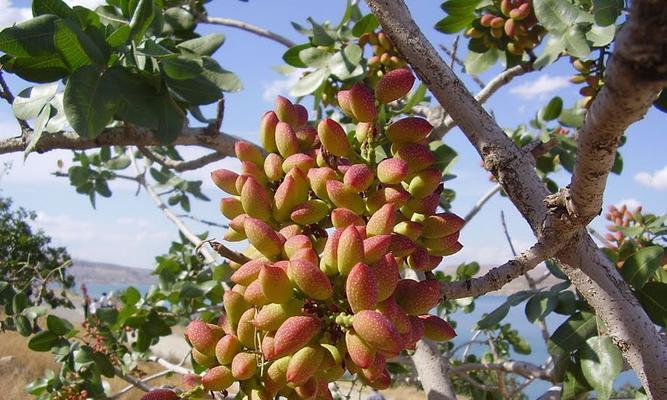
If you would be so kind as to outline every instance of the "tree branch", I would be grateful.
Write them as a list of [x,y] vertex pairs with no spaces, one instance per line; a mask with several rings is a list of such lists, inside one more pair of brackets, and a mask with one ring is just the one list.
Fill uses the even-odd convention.
[[141,153],[149,159],[167,168],[180,172],[197,169],[209,164],[220,160],[226,157],[226,155],[218,152],[213,152],[195,159],[186,161],[179,160],[175,160],[169,157],[154,152],[150,149],[144,146],[137,146]]
[[277,42],[289,48],[295,46],[295,43],[288,39],[278,34],[252,24],[237,20],[227,18],[211,17],[204,15],[198,15],[198,22],[203,23],[232,27],[240,29]]
[[[537,266],[537,265],[553,255],[560,249],[560,245],[556,244],[538,242],[525,252],[515,258],[500,266],[489,270],[484,276],[463,280],[465,281],[445,282],[441,283],[441,291],[443,296],[443,300],[448,300],[467,297],[473,297],[485,294],[489,292],[501,289],[503,286]],[[562,247],[566,244],[562,242]]]
[[[124,127],[107,128],[95,138],[84,138],[73,132],[43,133],[35,148],[35,152],[42,153],[56,149],[85,150],[107,146],[157,146],[162,144],[152,130],[129,125]],[[212,133],[206,128],[184,128],[180,134],[171,145],[178,146],[198,146],[212,149],[224,156],[235,156],[234,145],[238,138],[228,134],[219,132]],[[34,133],[33,129],[27,129],[22,136],[0,140],[0,154],[24,151],[31,140]]]
[[135,387],[145,392],[149,392],[153,389],[151,386],[147,385],[141,380],[130,375],[125,374],[120,368],[116,367],[114,369],[115,374],[122,379],[131,384]]
[[631,2],[630,18],[618,35],[614,52],[607,65],[604,80],[604,85],[593,101],[588,112],[583,126],[578,133],[577,160],[570,186],[571,200],[566,199],[575,217],[581,219],[584,226],[600,213],[608,174],[613,166],[618,145],[627,127],[638,120],[642,119],[662,89],[667,83],[667,8],[663,2],[652,0]]
[[479,212],[488,201],[496,194],[501,191],[502,187],[498,184],[493,187],[480,198],[469,212],[465,215],[464,220],[466,224],[472,220]]
[[[608,262],[576,221],[572,221],[562,207],[554,209],[552,214],[543,202],[549,193],[535,172],[530,159],[513,144],[491,117],[469,93],[428,42],[412,19],[402,0],[366,0],[393,43],[438,100],[453,118],[484,160],[486,166],[496,177],[514,204],[530,225],[539,240],[559,234],[566,238],[573,234],[576,240],[558,256],[571,268],[563,268],[579,291],[583,293],[595,308],[596,312],[608,325],[614,327],[609,333],[639,377],[650,398],[658,399],[667,396],[667,375],[663,367],[667,364],[667,349],[656,344],[662,343],[652,323],[616,270]],[[643,12],[632,11],[629,19],[638,18],[636,24],[643,25],[646,33],[656,27],[648,37],[653,41],[662,41],[662,57],[664,57],[666,35],[667,21],[663,19],[667,11],[659,1],[637,0],[632,3],[632,9],[657,8],[653,12],[661,17],[660,22],[653,17],[646,20]],[[641,49],[647,49],[643,42],[626,39],[632,34],[624,34],[618,46],[634,45]],[[641,61],[657,62],[647,57],[641,57]],[[633,97],[633,92],[616,94]],[[615,115],[610,121],[615,123],[619,117]],[[626,124],[616,124],[624,129]],[[606,296],[598,296],[601,290]],[[624,301],[623,307],[616,306]]]
[[535,378],[550,381],[552,381],[554,378],[549,371],[532,363],[521,361],[508,360],[501,363],[493,363],[489,364],[477,363],[473,363],[463,364],[452,368],[450,372],[452,374],[465,374],[471,371],[482,370],[501,370],[510,373],[516,374],[528,378]]
[[[439,45],[440,49],[444,52],[449,56],[451,60],[450,66],[453,70],[453,64],[456,64],[463,68],[465,67],[463,62],[456,54],[458,40],[461,36],[457,36],[457,37],[452,50],[442,44]],[[471,78],[480,88],[483,88],[487,85],[476,75],[468,74]]]

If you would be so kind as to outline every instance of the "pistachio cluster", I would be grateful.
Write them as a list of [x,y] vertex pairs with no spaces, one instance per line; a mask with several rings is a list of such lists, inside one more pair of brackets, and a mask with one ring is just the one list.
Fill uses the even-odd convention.
[[[236,143],[236,154],[241,163],[241,174],[220,168],[211,174],[216,185],[232,196],[222,199],[220,209],[230,221],[225,240],[250,242],[244,253],[250,260],[242,265],[233,263],[232,288],[224,294],[224,315],[216,325],[195,319],[185,331],[196,363],[208,369],[203,376],[187,376],[189,390],[225,391],[235,380],[250,398],[270,399],[278,395],[289,398],[332,399],[327,383],[340,379],[346,371],[357,375],[366,384],[382,390],[392,383],[386,361],[413,347],[423,337],[445,342],[457,335],[444,319],[428,314],[441,299],[438,280],[401,279],[401,268],[430,271],[445,257],[462,249],[458,239],[464,221],[453,213],[436,213],[442,184],[427,138],[432,128],[426,120],[413,117],[399,119],[382,127],[378,122],[378,108],[407,94],[413,85],[415,76],[405,68],[388,71],[377,83],[375,91],[360,83],[337,94],[342,110],[358,123],[354,132],[346,132],[343,126],[331,118],[322,119],[315,127],[309,124],[307,109],[280,96],[274,110],[263,115],[259,132],[264,152],[246,141]],[[376,148],[384,146],[389,156],[377,162]]]

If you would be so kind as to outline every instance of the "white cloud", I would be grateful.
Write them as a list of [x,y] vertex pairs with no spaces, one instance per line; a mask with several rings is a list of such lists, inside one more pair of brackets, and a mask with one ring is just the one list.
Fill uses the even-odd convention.
[[545,97],[551,93],[569,85],[568,77],[564,76],[559,76],[541,75],[537,80],[531,81],[511,88],[509,92],[525,99],[530,99],[536,97]]
[[667,165],[661,169],[652,173],[650,172],[641,172],[635,175],[634,179],[639,183],[657,190],[667,190]]
[[30,18],[32,15],[31,9],[27,7],[17,7],[13,5],[11,0],[0,0],[0,10],[3,10],[0,14],[0,28],[3,28]]
[[278,95],[287,96],[289,91],[292,87],[298,80],[301,75],[302,71],[295,71],[290,73],[279,79],[274,80],[268,83],[263,84],[264,88],[262,94],[262,100],[273,103]]
[[616,207],[619,208],[624,205],[627,206],[628,209],[633,210],[642,205],[637,199],[633,198],[627,198],[629,199],[624,199],[620,201],[615,204]]

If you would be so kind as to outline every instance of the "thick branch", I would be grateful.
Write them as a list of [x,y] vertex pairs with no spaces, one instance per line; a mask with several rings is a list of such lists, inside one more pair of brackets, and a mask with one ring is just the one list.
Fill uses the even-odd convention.
[[629,20],[620,31],[617,39],[614,52],[608,64],[604,80],[604,85],[594,100],[586,116],[585,122],[578,134],[577,160],[570,187],[572,207],[576,217],[582,219],[582,224],[586,224],[598,215],[602,207],[603,196],[608,174],[614,163],[617,147],[627,127],[644,116],[661,90],[667,83],[667,8],[663,0],[632,1]]
[[[150,129],[133,126],[108,128],[95,138],[84,138],[73,132],[64,132],[50,133],[44,132],[36,146],[35,151],[41,153],[56,149],[85,150],[107,146],[157,146],[162,144]],[[198,146],[211,149],[225,156],[235,156],[234,145],[238,138],[224,133],[212,133],[206,128],[184,128],[180,135],[171,144],[175,146]],[[31,140],[34,132],[30,130],[25,130],[22,136],[0,140],[0,154],[24,151]]]
[[[441,104],[447,110],[482,157],[488,169],[492,171],[512,201],[530,225],[539,240],[559,234],[582,233],[568,249],[558,256],[571,263],[571,269],[564,269],[580,291],[594,299],[597,290],[604,290],[609,301],[592,301],[597,313],[608,325],[619,324],[623,326],[609,332],[612,339],[619,344],[626,358],[639,377],[650,399],[667,398],[667,375],[663,367],[667,364],[667,350],[663,347],[658,349],[644,344],[662,342],[646,313],[633,298],[632,293],[612,266],[603,262],[605,256],[595,248],[590,237],[582,232],[578,221],[572,221],[561,206],[560,213],[549,214],[544,202],[549,193],[535,172],[529,158],[513,144],[491,117],[473,98],[428,42],[412,19],[402,0],[367,0],[388,36]],[[655,14],[664,16],[667,11],[661,1],[638,0],[633,3],[633,10],[647,6],[657,8]],[[631,12],[630,19],[634,18],[647,29],[658,26],[660,32],[667,28],[667,21],[647,24],[642,13]],[[666,40],[667,36],[654,33],[654,40]],[[612,307],[624,301],[625,307]],[[647,48],[641,43],[637,43],[638,48]],[[663,43],[662,50],[667,49]]]
[[295,46],[295,43],[288,39],[278,34],[252,24],[237,20],[227,18],[211,17],[204,15],[200,15],[198,19],[199,23],[205,23],[224,26],[233,27],[258,35],[277,42],[289,48]]
[[415,352],[411,357],[414,364],[428,400],[456,400],[456,396],[449,378],[450,365],[448,360],[442,356],[435,343],[425,338],[417,342]]
[[180,172],[197,169],[209,164],[220,160],[226,157],[226,155],[218,152],[213,152],[195,159],[186,161],[176,160],[169,157],[154,152],[150,149],[144,146],[138,146],[138,149],[149,159],[167,168]]

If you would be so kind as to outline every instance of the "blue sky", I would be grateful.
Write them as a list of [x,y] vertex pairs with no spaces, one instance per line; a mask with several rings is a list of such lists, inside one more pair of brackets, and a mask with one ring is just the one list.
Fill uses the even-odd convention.
[[[9,174],[0,178],[0,193],[15,199],[16,203],[38,212],[37,226],[45,230],[58,244],[66,246],[74,257],[147,268],[152,267],[154,257],[166,251],[170,241],[177,238],[177,231],[143,192],[135,196],[136,187],[126,182],[111,183],[114,196],[110,199],[99,199],[94,211],[87,198],[76,193],[66,180],[52,176],[59,158],[67,165],[71,162],[71,152],[55,151],[43,155],[32,154],[24,164],[21,154],[0,156],[0,164],[11,161],[12,167]],[[272,106],[272,97],[287,93],[291,79],[275,72],[273,67],[280,65],[284,46],[230,27],[202,26],[200,32],[223,32],[228,40],[215,56],[222,66],[237,73],[243,81],[244,91],[227,95],[224,131],[256,141],[260,115]],[[623,176],[611,176],[605,195],[605,205],[622,203],[641,204],[648,210],[661,214],[666,212],[667,178],[665,115],[653,108],[644,119],[634,124],[628,132],[628,143],[622,148],[625,164]],[[555,95],[561,96],[567,106],[579,98],[579,87],[566,82],[572,70],[567,60],[562,60],[543,71],[520,77],[497,93],[486,105],[503,127],[513,127],[532,118],[539,106]],[[209,4],[209,15],[239,19],[270,29],[299,43],[304,40],[290,25],[290,21],[303,23],[309,15],[319,21],[327,20],[338,21],[344,9],[344,1],[290,1],[251,0],[247,3],[234,0],[215,0]],[[463,231],[461,240],[465,247],[460,253],[449,258],[444,265],[476,260],[486,264],[502,264],[510,255],[500,223],[500,212],[504,210],[516,247],[526,249],[533,241],[532,233],[507,199],[497,195]],[[445,138],[445,142],[456,149],[460,156],[453,171],[459,178],[446,184],[458,192],[453,211],[463,215],[493,184],[479,164],[479,157],[460,131],[454,129]],[[237,161],[228,159],[187,174],[189,178],[204,179],[204,190],[213,202],[193,202],[193,213],[196,217],[224,222],[217,209],[217,201],[222,195],[208,180],[208,172],[213,168],[237,166]],[[451,44],[453,38],[436,32],[432,27],[443,15],[438,2],[408,1],[414,17],[433,43]],[[0,27],[30,16],[29,1],[0,0]],[[15,136],[18,131],[9,106],[3,102],[0,106],[0,138]],[[9,83],[16,94],[30,84],[9,76]],[[488,81],[501,70],[497,68],[482,74],[481,79]],[[559,183],[566,183],[570,178],[562,172],[556,176]],[[601,230],[605,223],[599,217],[592,225]],[[67,1],[90,6],[100,1]],[[183,155],[194,156],[201,153],[188,149]],[[478,88],[473,82],[465,80],[474,93]],[[211,237],[222,237],[222,231],[211,231]],[[207,228],[188,222],[198,232]]]

